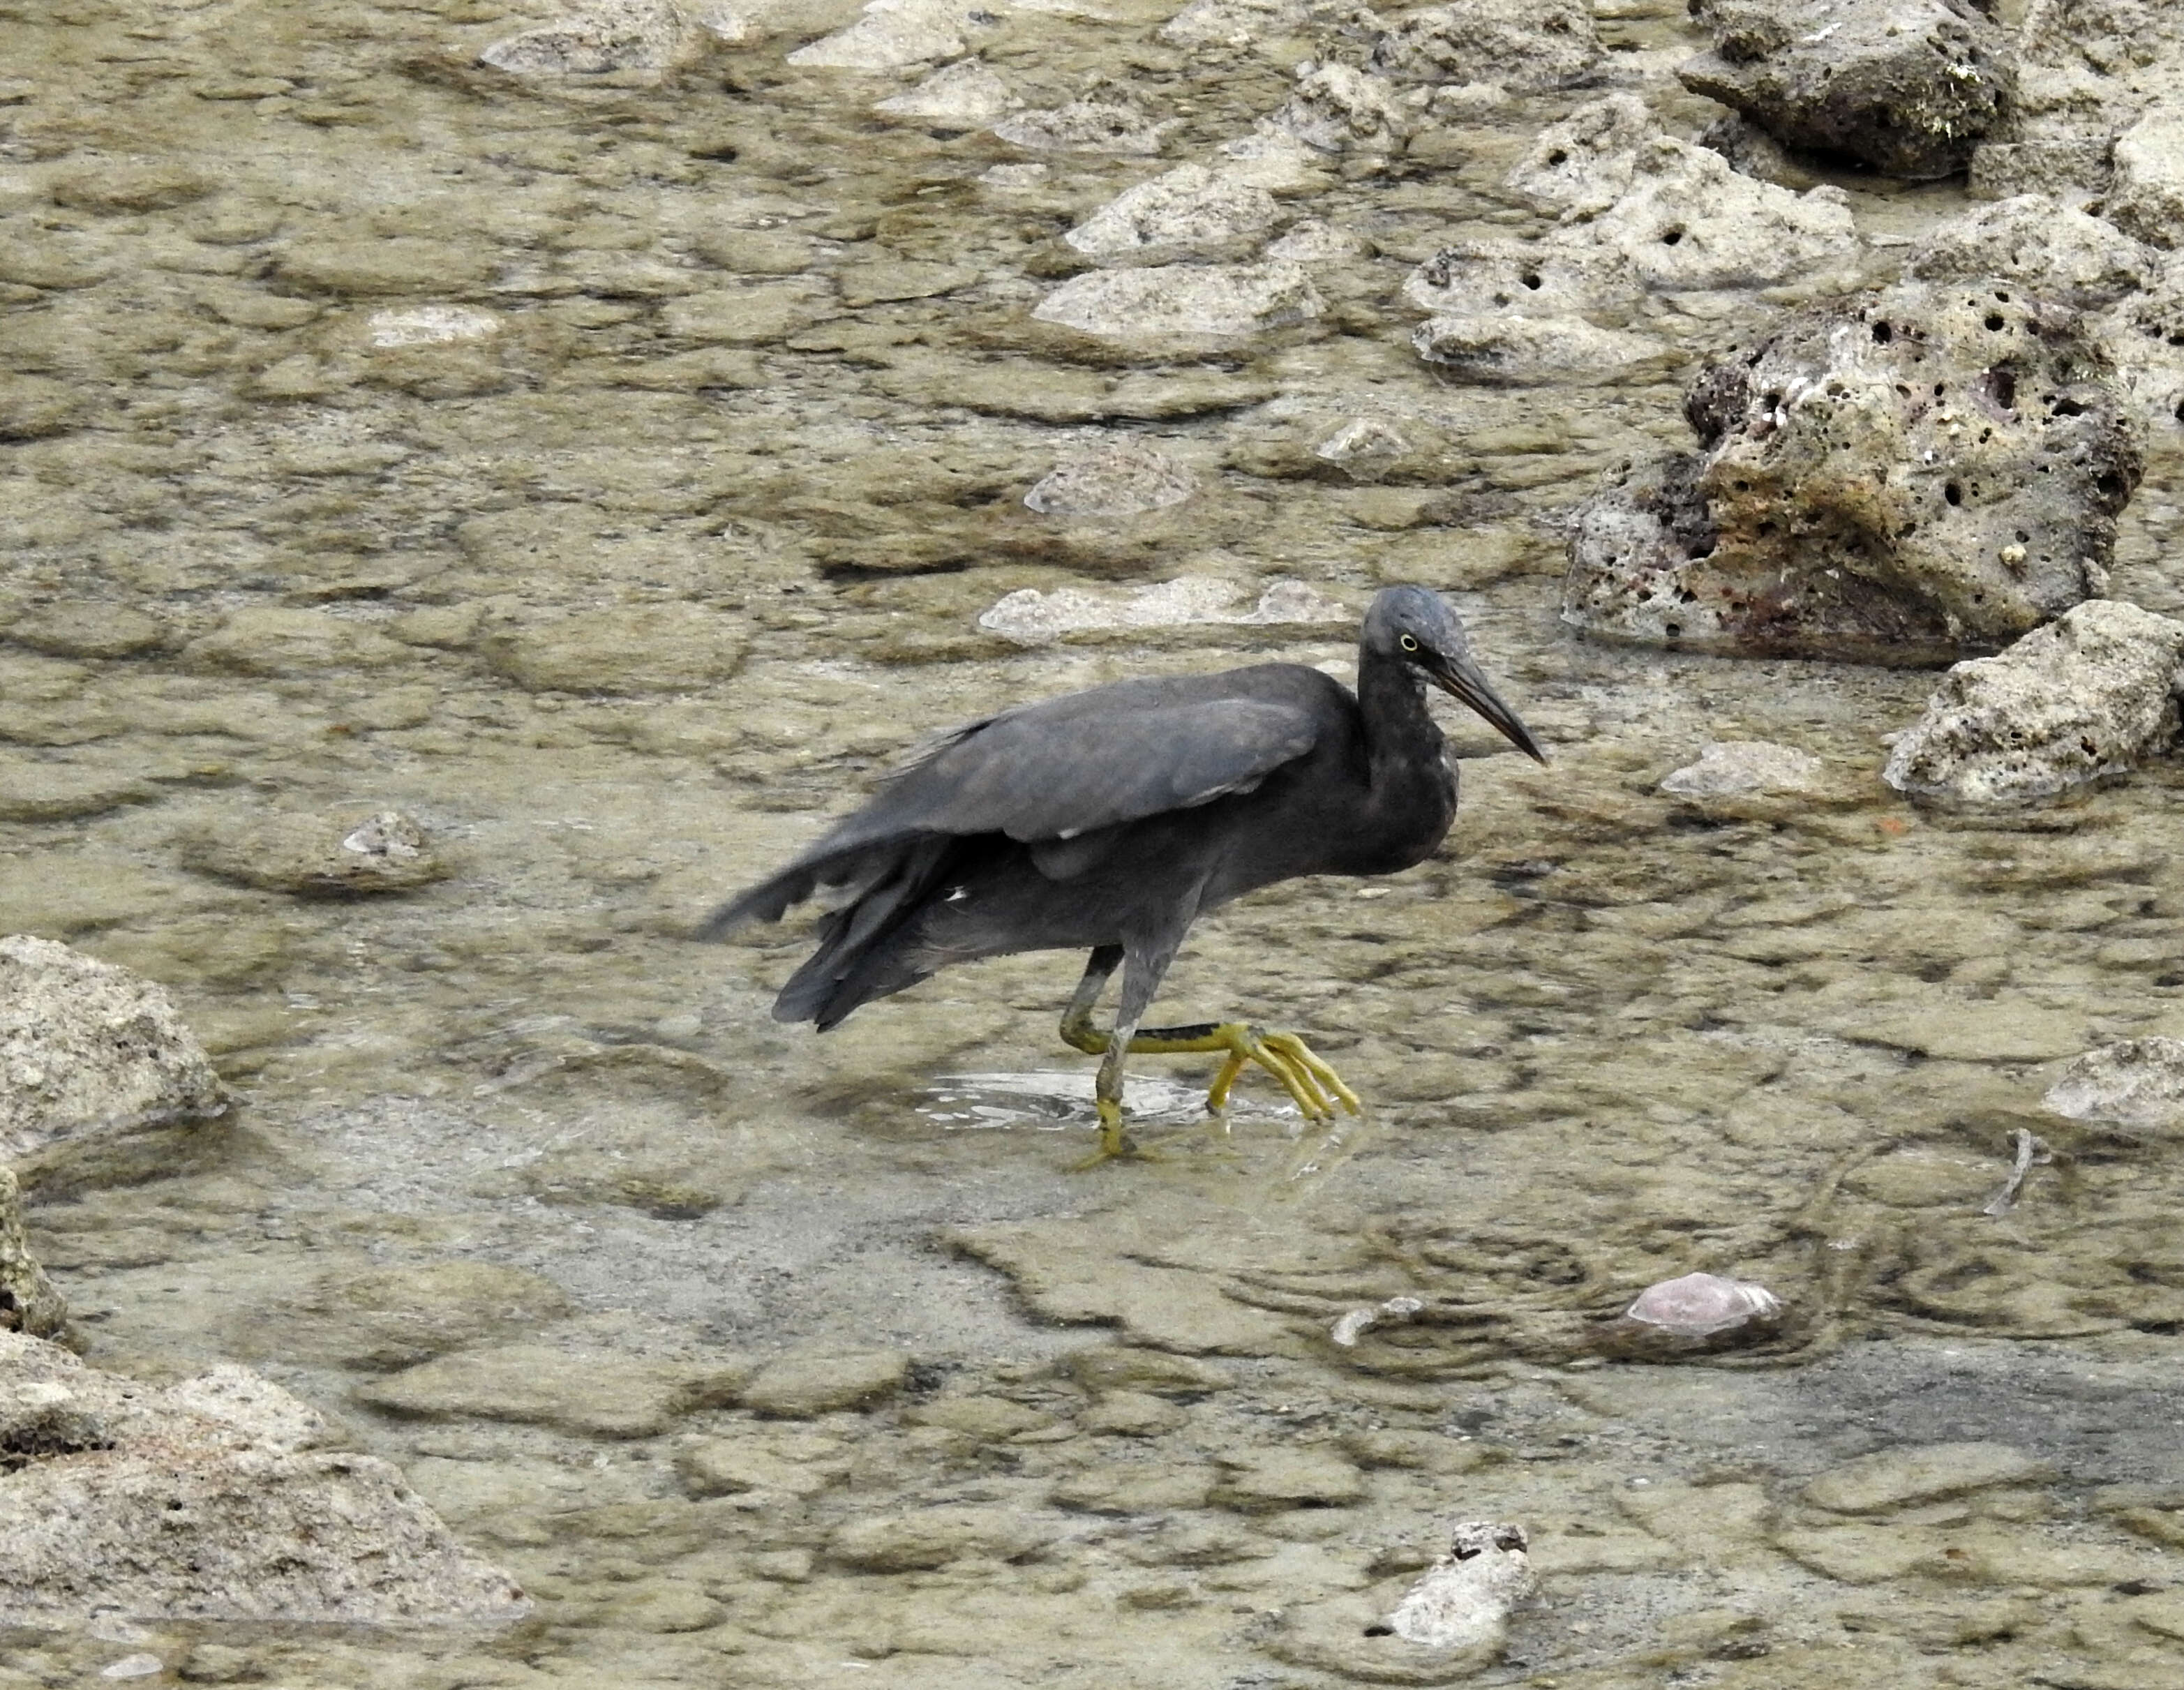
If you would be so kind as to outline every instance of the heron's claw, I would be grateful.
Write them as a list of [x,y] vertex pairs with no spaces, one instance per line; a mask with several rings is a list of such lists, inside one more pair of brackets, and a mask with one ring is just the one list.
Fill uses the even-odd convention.
[[1308,1120],[1333,1119],[1337,1102],[1351,1115],[1361,1113],[1362,1102],[1331,1067],[1295,1034],[1262,1032],[1244,1023],[1228,1023],[1214,1029],[1215,1046],[1228,1052],[1206,1096],[1208,1111],[1218,1114],[1225,1109],[1231,1090],[1245,1066],[1255,1062],[1280,1082]]

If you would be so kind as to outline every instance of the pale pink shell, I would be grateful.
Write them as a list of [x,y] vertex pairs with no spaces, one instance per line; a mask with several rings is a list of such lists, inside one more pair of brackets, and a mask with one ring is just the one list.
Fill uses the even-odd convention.
[[1703,1273],[1694,1273],[1653,1285],[1644,1291],[1627,1310],[1625,1318],[1680,1336],[1699,1338],[1774,1318],[1781,1310],[1780,1299],[1760,1286]]

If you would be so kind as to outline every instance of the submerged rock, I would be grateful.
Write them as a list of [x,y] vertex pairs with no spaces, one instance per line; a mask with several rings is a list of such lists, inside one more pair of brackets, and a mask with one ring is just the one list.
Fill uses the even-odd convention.
[[1674,797],[1702,799],[1763,793],[1808,793],[1818,789],[1823,782],[1823,766],[1818,757],[1790,747],[1763,741],[1730,741],[1706,744],[1697,762],[1677,769],[1662,780],[1658,789]]
[[1045,644],[1072,633],[1111,629],[1173,627],[1202,624],[1265,626],[1345,623],[1355,619],[1352,612],[1306,583],[1291,580],[1270,583],[1248,611],[1237,607],[1241,591],[1234,583],[1213,577],[1186,576],[1116,596],[1066,586],[1049,592],[1027,588],[1005,595],[978,617],[978,626],[1024,644]]
[[1055,288],[1032,314],[1034,319],[1108,339],[1156,345],[1201,341],[1233,342],[1306,322],[1320,315],[1325,307],[1306,271],[1294,263],[1271,261],[1251,265],[1165,265],[1089,272]]
[[1104,264],[1165,264],[1184,259],[1234,259],[1249,254],[1283,219],[1283,214],[1268,192],[1226,172],[1212,171],[1199,165],[1185,165],[1125,191],[1062,237],[1068,245]]
[[17,1159],[68,1141],[203,1120],[224,1113],[231,1100],[198,1041],[183,1024],[163,988],[123,968],[96,961],[58,943],[20,934],[0,939],[0,1155]]
[[2085,1053],[2071,1062],[2044,1096],[2043,1107],[2054,1113],[2073,1120],[2110,1124],[2136,1129],[2171,1131],[2184,1124],[2184,1039],[2149,1037],[2126,1040]]
[[464,1551],[391,1464],[370,1456],[315,1450],[326,1430],[314,1410],[265,1380],[236,1367],[159,1389],[90,1368],[53,1344],[0,1330],[0,1624],[71,1628],[94,1620],[245,1620],[347,1624],[509,1624],[530,1606],[510,1576]]
[[1193,0],[1159,30],[1157,38],[1171,45],[1186,47],[1248,46],[1259,41],[1304,32],[1312,12],[1306,0]]
[[1923,280],[1944,282],[1986,277],[2014,282],[2043,297],[2083,309],[2103,305],[2145,287],[2159,270],[2159,255],[2109,222],[2038,193],[2026,193],[1973,208],[1934,231],[1910,255],[1908,273]]
[[2003,118],[2014,86],[2014,54],[2008,35],[1974,0],[1692,0],[1691,13],[1714,36],[1715,49],[1684,64],[1678,74],[1687,87],[1730,105],[1787,145],[1854,157],[1886,174],[1918,181],[1938,178],[1964,169],[1977,141]]
[[206,832],[185,841],[181,861],[191,869],[262,889],[318,897],[339,897],[410,891],[445,878],[450,871],[433,850],[421,825],[401,811],[384,811],[368,815],[291,814],[270,817],[230,832]]
[[1576,315],[1537,315],[1514,312],[1502,315],[1468,315],[1432,317],[1412,332],[1412,347],[1426,362],[1445,367],[1464,381],[1496,386],[1610,382],[1658,371],[1682,360],[1684,354],[1674,347],[1648,337],[1598,326]]
[[1522,92],[1575,86],[1593,78],[1605,57],[1589,0],[1454,0],[1401,14],[1374,43],[1370,64],[1383,75],[1404,80],[1462,84],[1493,82]]
[[546,77],[603,76],[627,72],[654,75],[671,69],[703,41],[675,0],[589,0],[563,18],[492,43],[478,54],[479,62],[515,75]]
[[2042,801],[2102,777],[2121,773],[2174,740],[2179,722],[2176,689],[2184,679],[2184,624],[2121,602],[2098,600],[2081,604],[1997,655],[1959,663],[1942,680],[1923,718],[1897,741],[1882,774],[1890,785],[1916,796],[1958,806],[2011,806]]
[[1197,490],[1197,479],[1186,466],[1140,441],[1123,438],[1100,442],[1091,449],[1064,461],[1033,487],[1023,498],[1026,506],[1042,514],[1071,517],[1126,516],[1172,506],[1187,500]]
[[974,19],[974,8],[956,0],[872,0],[855,22],[789,53],[786,62],[800,67],[878,71],[955,58],[966,49],[961,30]]
[[67,1325],[67,1310],[63,1298],[29,1251],[23,1228],[19,1185],[12,1169],[0,1163],[0,1332],[20,1332],[42,1338],[55,1336]]
[[2014,1447],[1992,1442],[1970,1442],[1909,1446],[1862,1456],[1815,1476],[1803,1489],[1806,1501],[1836,1513],[1874,1514],[1903,1506],[1926,1503],[1999,1486],[2018,1486],[2053,1481],[2055,1473],[2049,1464]]
[[1923,662],[2011,639],[2103,588],[2120,511],[2140,478],[2139,456],[2103,358],[2076,315],[2005,286],[1905,284],[1799,314],[1752,351],[1713,366],[1690,392],[1685,410],[1705,449],[1701,455],[1621,466],[1577,515],[1564,601],[1564,620],[1597,634],[1731,654],[1784,653]]

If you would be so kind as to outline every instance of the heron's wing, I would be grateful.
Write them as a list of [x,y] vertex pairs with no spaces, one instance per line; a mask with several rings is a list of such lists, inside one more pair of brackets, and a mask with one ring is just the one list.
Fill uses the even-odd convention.
[[1070,698],[1009,712],[972,726],[913,766],[824,843],[840,847],[884,833],[931,831],[960,835],[999,832],[1022,842],[1062,839],[1252,789],[1278,767],[1311,751],[1323,725],[1308,709],[1261,699],[1232,697],[1154,702],[1128,708],[1056,710],[1079,701]]
[[1309,694],[1292,700],[1205,694],[1185,682],[1127,681],[1015,709],[967,725],[932,744],[860,811],[844,819],[776,875],[720,908],[700,932],[716,937],[752,919],[772,921],[822,887],[855,887],[890,876],[905,841],[920,836],[1001,834],[1022,842],[1058,841],[1253,789],[1277,768],[1312,751],[1329,720]]

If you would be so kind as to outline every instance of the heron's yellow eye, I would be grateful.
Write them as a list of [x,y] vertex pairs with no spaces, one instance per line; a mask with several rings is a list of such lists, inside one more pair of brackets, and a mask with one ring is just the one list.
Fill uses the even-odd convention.
[[1419,649],[1418,641],[1412,637],[1407,634],[1404,634],[1400,637],[1400,644],[1402,650],[1407,652],[1415,652]]

